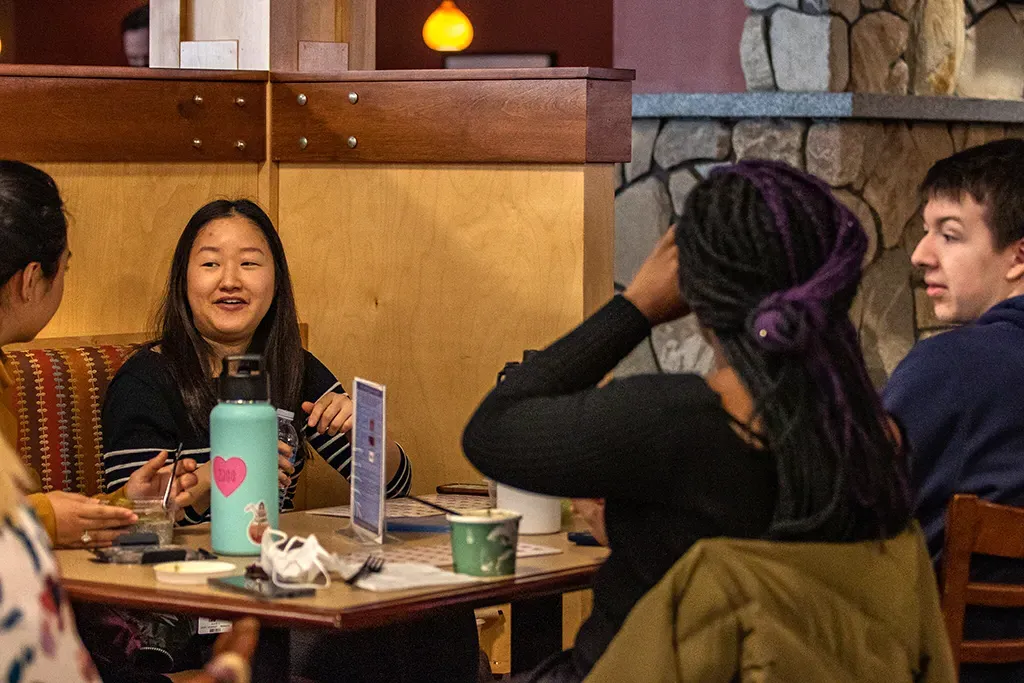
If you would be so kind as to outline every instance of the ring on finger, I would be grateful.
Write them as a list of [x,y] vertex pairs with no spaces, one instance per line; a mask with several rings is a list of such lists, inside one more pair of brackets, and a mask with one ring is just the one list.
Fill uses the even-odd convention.
[[83,544],[88,544],[93,540],[87,529],[81,535],[80,539]]

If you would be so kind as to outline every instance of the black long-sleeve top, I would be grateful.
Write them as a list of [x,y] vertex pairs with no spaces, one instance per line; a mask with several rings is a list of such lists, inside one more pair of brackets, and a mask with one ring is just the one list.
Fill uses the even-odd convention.
[[[183,445],[182,454],[202,465],[210,461],[210,430],[196,430],[189,421],[183,399],[174,380],[169,361],[160,353],[143,348],[127,360],[114,377],[106,394],[102,412],[104,451],[103,459],[105,491],[111,492],[124,485],[131,474],[162,450],[173,453],[178,443]],[[347,479],[351,476],[351,446],[345,434],[318,434],[314,428],[304,426],[302,436],[326,461]],[[327,392],[344,393],[344,389],[333,373],[308,351],[304,351],[301,400],[315,402]],[[404,452],[399,448],[401,461],[397,472],[387,484],[386,495],[390,498],[408,495],[412,473],[411,463]],[[297,456],[290,486],[282,492],[280,503],[281,511],[293,510],[293,499],[306,459]],[[200,512],[191,507],[185,508],[182,526],[209,521],[210,509]],[[297,412],[300,406],[287,406]]]
[[595,579],[593,612],[577,636],[572,659],[581,678],[592,668],[635,604],[698,539],[712,537],[756,538],[766,534],[776,504],[777,488],[774,461],[769,453],[754,448],[738,436],[718,396],[700,376],[659,374],[630,377],[597,388],[597,383],[651,331],[648,321],[632,303],[618,295],[574,331],[508,373],[505,380],[487,396],[470,421],[463,436],[463,447],[470,461],[488,477],[522,489],[561,497],[606,499],[606,527],[611,553]]

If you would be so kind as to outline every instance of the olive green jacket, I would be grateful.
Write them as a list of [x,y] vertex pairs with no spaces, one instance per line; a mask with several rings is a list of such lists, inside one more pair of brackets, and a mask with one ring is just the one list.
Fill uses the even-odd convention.
[[940,610],[935,576],[919,526],[914,522],[910,529],[887,541],[840,544],[788,543],[713,538],[696,543],[665,577],[637,603],[617,635],[585,681],[589,683],[717,683],[826,682],[830,683],[901,682],[954,683],[955,678],[951,652]]

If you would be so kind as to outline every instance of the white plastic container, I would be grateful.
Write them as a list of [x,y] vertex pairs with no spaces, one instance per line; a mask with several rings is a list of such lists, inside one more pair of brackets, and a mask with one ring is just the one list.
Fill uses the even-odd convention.
[[561,528],[561,499],[524,491],[499,483],[497,487],[497,508],[519,512],[522,516],[519,526],[519,533],[527,535],[550,534],[559,532]]

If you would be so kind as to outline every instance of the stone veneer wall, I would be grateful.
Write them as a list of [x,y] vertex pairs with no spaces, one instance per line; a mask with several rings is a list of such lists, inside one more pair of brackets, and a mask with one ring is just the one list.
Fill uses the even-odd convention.
[[[880,387],[917,339],[943,328],[933,317],[931,305],[913,274],[909,258],[921,234],[917,187],[932,163],[966,147],[1009,136],[1024,138],[1024,124],[913,122],[908,121],[727,118],[643,118],[634,120],[632,162],[617,165],[615,273],[617,285],[627,284],[659,237],[680,215],[690,190],[716,166],[734,160],[760,157],[781,160],[819,176],[834,188],[835,195],[858,215],[870,241],[861,291],[851,313],[860,336],[872,378]],[[707,372],[712,356],[692,318],[655,328],[649,344],[639,347],[620,369],[620,374],[658,370]]]
[[1024,3],[1001,0],[744,0],[750,11],[741,40],[741,58],[748,91],[842,91],[899,94],[934,94],[1003,99],[1024,97]]

